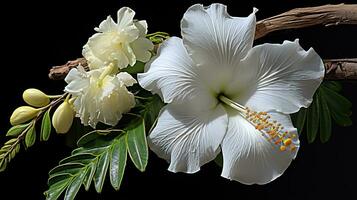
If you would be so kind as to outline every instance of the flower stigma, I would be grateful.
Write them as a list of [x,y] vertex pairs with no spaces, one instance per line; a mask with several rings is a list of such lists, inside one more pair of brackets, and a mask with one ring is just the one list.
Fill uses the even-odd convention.
[[238,111],[238,113],[259,131],[265,139],[270,142],[273,146],[278,147],[280,151],[284,151],[289,150],[293,152],[298,148],[292,141],[297,138],[297,135],[286,130],[284,128],[280,123],[273,119],[271,115],[266,112],[257,112],[239,104],[235,102],[223,95],[219,95],[218,98],[221,102]]

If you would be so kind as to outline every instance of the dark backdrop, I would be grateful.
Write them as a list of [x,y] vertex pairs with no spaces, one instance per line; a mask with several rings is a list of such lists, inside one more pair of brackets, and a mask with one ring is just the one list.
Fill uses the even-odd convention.
[[[10,127],[8,119],[13,109],[23,104],[21,96],[23,90],[30,87],[38,88],[53,94],[60,93],[65,83],[47,80],[48,69],[53,65],[57,65],[81,56],[81,48],[94,32],[93,28],[98,25],[109,13],[115,17],[116,11],[123,6],[129,6],[135,10],[137,19],[147,19],[149,26],[149,32],[164,31],[180,36],[180,19],[187,8],[194,3],[211,3],[206,1],[168,1],[164,4],[157,1],[118,1],[108,2],[103,0],[94,2],[67,0],[60,1],[41,1],[11,2],[1,8],[9,12],[1,12],[1,52],[0,135],[0,143],[3,144],[6,131]],[[150,199],[165,199],[173,197],[188,199],[193,196],[205,198],[214,195],[231,196],[236,199],[261,197],[266,198],[303,198],[330,197],[336,195],[342,197],[352,194],[355,187],[356,167],[354,163],[356,156],[356,115],[353,116],[354,125],[346,128],[334,127],[331,140],[324,145],[318,141],[312,144],[307,144],[305,135],[301,138],[302,146],[297,158],[282,177],[269,184],[261,186],[246,186],[234,181],[229,181],[220,177],[220,169],[213,163],[203,166],[201,172],[191,175],[169,173],[166,169],[168,164],[151,153],[146,173],[137,172],[131,163],[127,167],[121,190],[116,193],[107,181],[103,192],[100,196],[93,192],[84,192],[82,188],[76,199],[135,199],[141,195],[145,195]],[[29,199],[43,199],[42,192],[46,190],[47,173],[63,157],[69,155],[71,149],[65,146],[63,137],[52,135],[50,141],[45,143],[36,142],[35,146],[25,152],[21,151],[11,163],[6,172],[0,174],[0,199],[24,199],[23,194]],[[357,57],[357,27],[343,26],[323,28],[319,27],[282,31],[271,34],[256,42],[281,42],[285,39],[300,38],[301,45],[305,48],[312,46],[324,58]],[[344,1],[326,1],[292,0],[270,1],[269,5],[250,0],[232,5],[232,1],[220,1],[229,5],[230,14],[236,16],[247,16],[255,5],[260,10],[257,14],[258,20],[293,8],[320,5],[327,3],[340,3]],[[344,82],[344,93],[352,102],[357,103],[357,98],[354,94],[356,90],[356,83]],[[356,105],[352,111],[356,113]]]

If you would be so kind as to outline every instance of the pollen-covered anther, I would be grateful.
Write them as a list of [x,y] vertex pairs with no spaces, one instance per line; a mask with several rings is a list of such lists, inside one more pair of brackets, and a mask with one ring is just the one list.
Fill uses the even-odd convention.
[[286,146],[282,145],[281,147],[280,145],[280,150],[283,151],[287,150],[286,149]]
[[285,130],[281,123],[271,118],[273,117],[266,112],[257,112],[253,111],[248,108],[246,108],[245,117],[255,128],[257,130],[262,133],[262,137],[263,135],[272,145],[277,147],[280,151],[286,151],[288,148],[291,152],[292,151],[296,150],[297,147],[293,144],[293,139],[297,137],[296,134],[291,134],[289,131]]

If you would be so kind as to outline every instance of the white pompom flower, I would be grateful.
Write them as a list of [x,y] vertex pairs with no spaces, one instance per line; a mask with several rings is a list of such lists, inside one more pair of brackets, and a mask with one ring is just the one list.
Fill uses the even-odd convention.
[[145,37],[147,32],[147,24],[145,20],[138,21],[133,19],[135,14],[133,10],[127,7],[122,7],[117,14],[117,23],[114,22],[112,18],[108,15],[107,19],[100,23],[99,27],[94,29],[99,33],[94,34],[83,48],[82,54],[88,61],[90,69],[97,69],[112,63],[120,69],[126,68],[128,65],[133,66],[137,60],[143,62],[148,62],[151,56],[150,51],[154,49],[153,43]]
[[76,116],[79,117],[84,125],[89,125],[95,128],[98,122],[101,122],[108,125],[115,126],[121,118],[123,113],[125,113],[135,106],[135,98],[133,94],[127,90],[127,86],[131,86],[137,82],[131,75],[125,72],[122,72],[116,75],[112,75],[112,73],[115,69],[114,65],[110,64],[109,66],[87,72],[80,66],[70,71],[65,80],[69,84],[65,87],[65,91],[71,94],[75,99],[74,104],[74,108],[76,112]]

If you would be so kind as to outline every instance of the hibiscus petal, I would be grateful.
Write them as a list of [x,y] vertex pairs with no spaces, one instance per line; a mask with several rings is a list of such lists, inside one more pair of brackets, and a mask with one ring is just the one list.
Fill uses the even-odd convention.
[[288,114],[296,112],[302,107],[308,107],[312,101],[313,94],[321,83],[325,72],[323,62],[317,53],[311,48],[307,51],[303,50],[296,39],[296,42],[286,41],[282,44],[265,44],[254,47],[243,61],[243,65],[250,68],[256,76],[250,80],[256,80],[255,83],[246,83],[246,85],[254,86],[252,93],[247,100],[246,105],[258,111],[263,111],[274,110]]
[[165,159],[170,162],[169,171],[176,172],[182,172],[193,173],[198,171],[201,166],[215,158],[220,151],[219,146],[225,134],[227,125],[227,116],[223,107],[219,105],[214,109],[208,112],[192,112],[190,105],[178,105],[170,104],[163,108],[160,115],[156,126],[148,137],[149,147],[160,157]]
[[[280,151],[278,146],[270,142],[245,119],[241,116],[233,111],[230,111],[229,116],[229,120],[227,133],[222,143],[223,163],[223,170],[221,175],[226,178],[238,181],[245,184],[266,184],[281,176],[296,156],[298,149],[291,151],[288,149],[284,151]],[[289,131],[296,134],[296,130],[292,124],[289,115],[287,115],[276,113],[270,113],[274,119],[280,123]],[[299,141],[296,137],[293,142],[299,148]]]
[[253,13],[246,17],[233,17],[228,14],[226,6],[221,4],[212,4],[208,7],[203,7],[202,5],[198,4],[191,6],[186,12],[181,22],[181,29],[184,43],[191,57],[197,64],[204,65],[212,65],[217,68],[228,67],[235,66],[247,53],[252,47],[254,38],[256,22],[255,13],[258,9],[254,9]]
[[141,86],[147,90],[151,91],[160,95],[163,99],[165,103],[169,103],[173,102],[178,103],[182,103],[188,101],[195,101],[198,107],[205,109],[209,109],[213,107],[217,104],[217,100],[211,92],[202,81],[200,78],[201,74],[197,73],[197,68],[188,55],[184,47],[181,39],[176,37],[171,37],[162,44],[155,59],[146,65],[145,73],[138,73],[138,81]]

